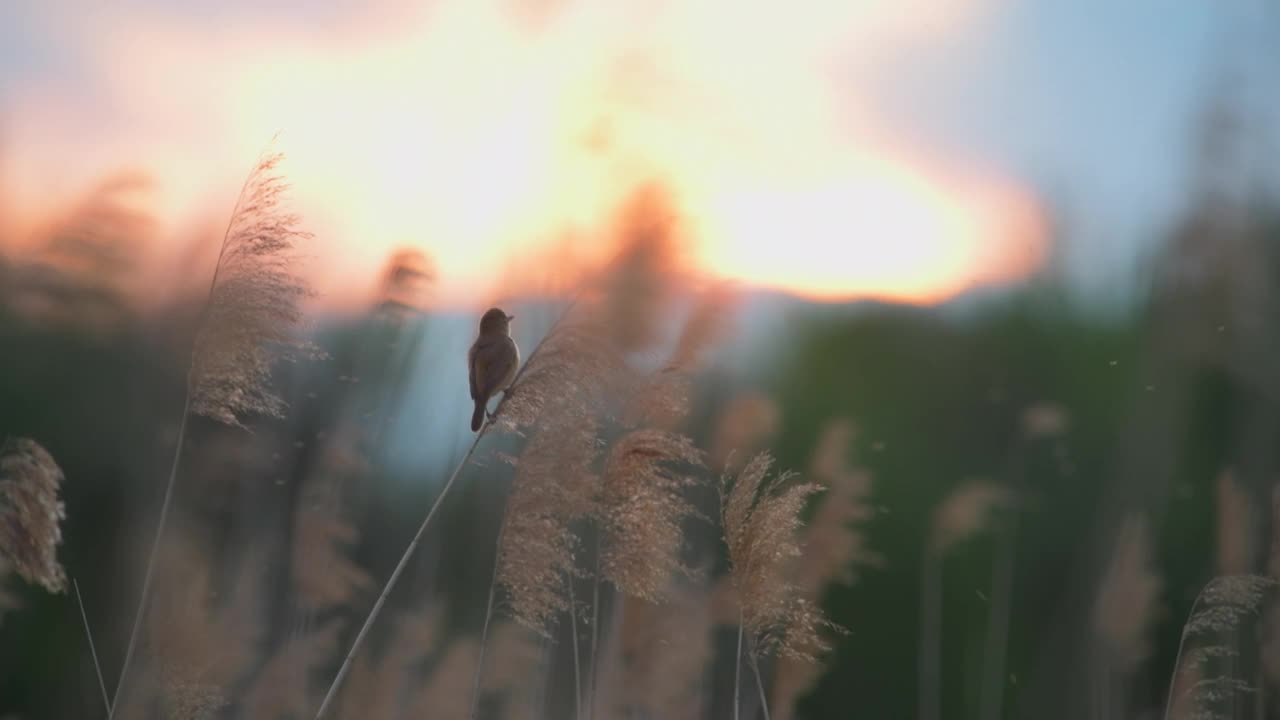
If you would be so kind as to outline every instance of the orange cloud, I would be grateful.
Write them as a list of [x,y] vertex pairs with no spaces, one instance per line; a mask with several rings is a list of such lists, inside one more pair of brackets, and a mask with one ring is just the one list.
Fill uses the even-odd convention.
[[561,239],[571,230],[584,254],[600,253],[597,240],[623,196],[639,183],[656,178],[673,192],[696,246],[690,251],[706,271],[826,299],[870,295],[931,302],[975,284],[1015,277],[1033,265],[1039,251],[1034,202],[1009,182],[918,157],[908,142],[883,131],[842,68],[869,65],[879,56],[961,31],[985,8],[976,0],[912,0],[892,5],[861,0],[812,0],[806,3],[665,2],[603,3],[569,0],[512,5],[454,0],[417,13],[396,8],[394,23],[375,23],[347,36],[304,33],[283,22],[204,25],[145,15],[58,18],[104,73],[99,78],[117,121],[73,138],[50,137],[39,118],[48,112],[93,112],[64,99],[53,105],[34,88],[19,89],[15,172],[24,179],[58,167],[84,180],[116,163],[153,168],[170,221],[196,211],[218,213],[210,198],[233,198],[239,177],[266,140],[280,128],[299,209],[321,239],[315,249],[317,281],[330,298],[363,297],[392,248],[415,244],[434,256],[445,302],[477,302],[492,290],[489,269],[531,244]]

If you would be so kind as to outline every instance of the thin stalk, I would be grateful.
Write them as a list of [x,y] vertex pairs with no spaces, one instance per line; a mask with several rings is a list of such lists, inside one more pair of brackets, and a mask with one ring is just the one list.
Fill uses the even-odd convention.
[[337,695],[338,690],[349,671],[354,659],[392,590],[403,572],[436,513],[464,468],[474,453],[490,424],[486,424],[477,435],[462,460],[456,467],[429,510],[426,516],[404,552],[347,653],[316,714],[316,719],[322,718]]
[[591,631],[589,654],[590,672],[589,678],[588,719],[592,720],[595,716],[595,711],[597,688],[597,679],[599,670],[598,651],[600,592],[601,585],[600,578],[601,559],[600,535],[598,531],[596,535],[595,570],[593,577],[592,604]]
[[919,656],[919,689],[918,714],[919,720],[938,720],[940,708],[939,701],[941,628],[940,630],[941,590],[940,574],[941,560],[931,543],[926,549],[922,563],[920,639]]
[[177,438],[177,442],[157,525],[145,572],[137,609],[126,652],[114,696],[115,702],[108,703],[108,720],[114,719],[114,712],[122,693],[135,651],[148,602],[157,557],[166,526],[181,458],[191,401],[189,372],[188,388]]
[[747,655],[754,674],[764,720],[771,720],[768,705],[757,658],[754,649]]
[[[191,403],[191,393],[196,361],[194,348],[188,369],[183,409],[173,458],[154,538],[148,559],[135,617],[115,693],[115,702],[109,703],[108,720],[112,720],[131,665],[147,604],[158,552],[166,526],[184,444]],[[253,176],[252,171],[243,183],[224,233],[206,301],[196,324],[197,338],[209,316],[231,233]]]
[[737,648],[735,656],[735,669],[734,684],[733,707],[733,716],[734,720],[740,720],[740,687],[742,656],[743,637],[744,633],[742,619],[742,613],[740,609],[737,638]]
[[[333,701],[342,682],[349,672],[354,658],[386,601],[388,596],[404,570],[434,516],[464,468],[474,454],[480,442],[493,426],[493,420],[489,419],[481,428],[468,450],[454,470],[407,547],[356,637],[316,714],[316,720],[320,720]],[[530,354],[511,382],[509,389],[515,388],[547,340],[576,304],[576,300],[569,303],[565,310]],[[504,392],[503,396],[492,416],[497,417],[510,396],[509,392]],[[491,587],[488,616],[492,614],[493,592]]]
[[85,608],[77,580],[72,577],[72,582],[76,597],[77,603],[83,623],[99,685],[108,714],[111,713],[112,705],[107,692],[98,656],[96,651]]
[[1004,695],[1004,673],[1007,650],[1014,569],[1016,554],[1017,519],[1015,514],[1010,519],[1006,537],[999,547],[994,577],[992,581],[992,591],[985,642],[986,648],[984,655],[984,679],[981,697],[981,718],[1001,718]]
[[473,681],[472,697],[469,718],[473,720],[477,717],[479,703],[481,682],[491,622],[494,612],[497,583],[498,566],[497,549],[501,547],[502,538],[505,532],[505,515],[500,529],[496,545],[494,567],[490,584],[486,609]]
[[574,666],[574,694],[575,720],[582,720],[581,707],[581,696],[582,690],[577,623],[576,603],[573,585],[574,577],[570,574],[567,578],[568,591],[570,602],[571,632]]

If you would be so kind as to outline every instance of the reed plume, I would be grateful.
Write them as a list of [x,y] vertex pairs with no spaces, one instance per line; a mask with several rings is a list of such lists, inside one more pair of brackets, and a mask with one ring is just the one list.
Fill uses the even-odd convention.
[[571,526],[576,520],[594,512],[597,480],[593,470],[599,447],[594,420],[588,416],[558,416],[552,415],[530,440],[519,458],[499,540],[495,577],[498,585],[507,591],[511,614],[516,621],[534,631],[545,634],[558,615],[570,609],[565,579],[574,576],[574,553],[578,543]]
[[196,339],[190,378],[191,411],[229,425],[242,427],[245,419],[254,415],[282,418],[286,403],[269,385],[273,365],[280,360],[291,360],[311,347],[293,334],[302,319],[301,302],[313,294],[309,287],[294,271],[296,245],[313,237],[300,227],[300,218],[282,207],[288,186],[277,168],[284,155],[273,151],[259,161],[242,189],[224,237],[204,317]]
[[620,248],[599,279],[603,291],[600,308],[607,339],[624,353],[642,351],[654,345],[661,335],[660,323],[672,301],[678,242],[679,218],[672,199],[662,185],[651,183],[636,188],[626,199],[615,220],[615,236]]
[[[443,608],[432,604],[421,611],[412,612],[397,618],[395,631],[390,636],[389,645],[375,661],[363,655],[357,662],[342,697],[337,716],[344,718],[360,718],[364,720],[397,720],[409,690],[417,685],[417,667],[430,657],[435,649],[443,630]],[[417,715],[429,714],[425,710]]]
[[940,710],[940,659],[942,635],[941,619],[942,605],[942,566],[947,554],[952,548],[987,529],[993,511],[1009,504],[1011,497],[1006,489],[983,480],[971,480],[963,483],[948,495],[934,512],[921,563],[920,602],[921,619],[919,632],[918,669],[918,711],[920,720],[937,720]]
[[603,536],[601,569],[604,577],[627,595],[653,602],[662,601],[673,575],[688,573],[681,559],[683,521],[697,513],[683,492],[698,483],[697,477],[687,471],[702,467],[702,454],[686,436],[659,430],[634,430],[616,441],[611,449],[604,471],[599,516]]
[[1134,672],[1152,651],[1148,633],[1157,611],[1162,584],[1151,565],[1151,551],[1145,516],[1135,515],[1126,519],[1122,526],[1110,562],[1102,579],[1093,612],[1094,631],[1104,648],[1110,664],[1115,671],[1124,674]]
[[1255,520],[1252,503],[1248,493],[1236,480],[1233,471],[1225,468],[1216,479],[1217,521],[1217,566],[1219,575],[1237,575],[1250,573],[1253,565],[1253,547]]
[[627,607],[620,637],[622,662],[621,677],[609,679],[607,686],[617,698],[609,705],[616,717],[640,716],[676,720],[693,720],[703,715],[706,672],[713,655],[712,632],[713,626],[705,590],[695,585],[673,583],[662,593],[666,599],[662,604],[636,599],[626,599]]
[[350,559],[346,550],[357,538],[357,530],[344,520],[318,506],[318,502],[303,501],[295,512],[295,524],[290,567],[293,587],[301,610],[310,613],[354,603],[358,596],[372,585],[372,579],[367,572]]
[[798,596],[796,586],[787,579],[789,566],[793,559],[801,556],[799,532],[803,525],[800,515],[810,497],[822,490],[816,483],[794,481],[797,474],[784,471],[769,478],[774,460],[766,451],[751,459],[735,479],[727,475],[721,480],[722,520],[730,562],[730,578],[739,600],[742,624],[751,636],[758,652],[812,660],[811,647],[826,648],[813,634],[825,622],[817,608]]
[[1125,692],[1127,682],[1151,652],[1151,644],[1148,635],[1157,614],[1161,580],[1151,566],[1151,553],[1145,517],[1136,513],[1124,521],[1095,599],[1092,619],[1094,635],[1099,647],[1099,657],[1092,669],[1096,676],[1095,701],[1102,717],[1125,717],[1129,714]]
[[65,517],[65,508],[58,496],[63,479],[63,473],[51,455],[37,443],[29,439],[8,439],[0,448],[0,561],[5,561],[21,577],[28,582],[42,586],[48,592],[58,594],[66,589],[66,574],[57,559],[57,547],[62,541],[60,523]]
[[[794,573],[797,589],[810,603],[819,604],[823,590],[833,584],[853,584],[860,568],[882,566],[884,557],[869,549],[862,526],[877,514],[870,502],[872,487],[870,473],[850,466],[847,459],[847,449],[854,435],[853,425],[845,420],[834,420],[824,429],[812,457],[810,474],[814,481],[825,488],[803,538],[803,552]],[[790,657],[780,658],[776,666],[773,688],[774,717],[783,720],[791,717],[797,701],[814,687],[821,676],[822,669],[818,664]]]
[[932,522],[929,551],[941,556],[958,544],[989,528],[992,511],[1010,504],[1012,498],[1007,489],[983,480],[966,481],[949,495],[935,511]]
[[283,208],[287,186],[277,168],[284,156],[272,150],[260,158],[243,185],[224,234],[209,293],[198,325],[187,380],[185,399],[170,471],[144,576],[137,609],[116,691],[117,698],[125,685],[149,599],[155,563],[163,539],[183,450],[189,414],[195,413],[240,428],[249,415],[282,416],[285,402],[269,388],[270,372],[274,361],[293,358],[306,345],[292,335],[302,316],[299,303],[312,292],[292,270],[296,244],[312,237],[300,228],[300,219]]
[[284,645],[258,672],[242,697],[244,713],[247,717],[258,718],[302,717],[314,707],[313,673],[336,649],[342,621],[334,618],[315,630],[301,636]]
[[[1229,643],[1233,637],[1238,645],[1242,635],[1241,626],[1246,619],[1256,615],[1269,592],[1277,584],[1271,578],[1254,575],[1219,576],[1207,584],[1194,601],[1189,617],[1183,628],[1165,707],[1166,720],[1175,708],[1182,710],[1188,718],[1208,720],[1233,717],[1223,706],[1231,707],[1238,694],[1256,690],[1250,683],[1234,674],[1234,660],[1239,654],[1237,647]],[[1183,697],[1175,697],[1175,689],[1179,689]],[[1194,682],[1186,681],[1183,677],[1195,677]]]
[[675,346],[660,369],[636,379],[622,414],[622,423],[628,427],[648,427],[674,431],[687,417],[692,409],[690,396],[694,373],[702,367],[710,350],[729,332],[737,298],[725,284],[718,284],[702,290],[698,295],[693,308],[684,322]]
[[159,591],[144,625],[146,653],[140,662],[141,678],[129,685],[112,710],[125,718],[146,716],[139,708],[159,704],[167,717],[214,718],[230,706],[239,680],[256,667],[259,656],[258,646],[265,629],[262,616],[264,563],[258,557],[247,557],[238,562],[228,589],[222,589],[214,580],[209,547],[200,543],[192,532],[181,532],[167,542],[157,563]]
[[730,563],[730,580],[738,599],[739,617],[737,664],[734,699],[735,719],[739,713],[741,664],[744,638],[747,642],[746,656],[755,675],[766,719],[768,710],[758,666],[758,656],[774,654],[810,662],[830,648],[821,636],[822,629],[836,627],[825,618],[817,605],[803,596],[787,575],[790,564],[801,555],[799,531],[803,524],[800,515],[810,497],[822,490],[818,484],[794,482],[795,473],[783,472],[769,478],[774,459],[766,452],[755,455],[734,478],[726,473],[721,480],[721,520]]
[[154,236],[155,222],[148,214],[137,209],[136,196],[149,188],[149,180],[136,173],[122,173],[108,178],[95,186],[41,235],[38,257],[15,276],[14,298],[23,312],[34,319],[45,319],[95,330],[114,330],[126,317],[128,308],[127,285],[137,272],[137,252]]
[[467,637],[453,641],[431,671],[410,702],[409,708],[411,716],[438,718],[442,720],[466,720],[471,710],[470,694],[466,691],[479,655],[479,644],[475,638]]
[[725,474],[742,470],[743,463],[762,447],[765,441],[777,431],[780,419],[780,413],[776,403],[765,394],[749,390],[734,397],[722,411],[711,442],[709,455],[711,468]]

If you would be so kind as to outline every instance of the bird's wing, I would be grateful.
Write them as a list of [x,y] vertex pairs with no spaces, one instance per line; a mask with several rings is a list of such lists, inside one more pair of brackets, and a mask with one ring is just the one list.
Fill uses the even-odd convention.
[[480,341],[475,342],[468,351],[468,363],[469,377],[470,395],[473,400],[478,399],[478,387],[477,380],[478,376],[477,359],[479,345]]
[[515,362],[514,344],[510,338],[503,337],[500,341],[478,345],[474,363],[477,388],[481,393],[480,397],[489,398],[502,388],[502,383],[508,380],[514,368]]

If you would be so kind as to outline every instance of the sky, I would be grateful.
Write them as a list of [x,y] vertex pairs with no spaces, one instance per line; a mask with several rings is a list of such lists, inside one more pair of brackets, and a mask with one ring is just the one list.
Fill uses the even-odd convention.
[[[1258,81],[1279,65],[1260,48],[1280,20],[1261,0],[1194,2],[1074,0],[815,0],[742,4],[728,0],[536,0],[403,2],[163,1],[17,0],[0,4],[0,185],[12,211],[33,221],[56,210],[114,171],[142,171],[155,181],[144,201],[160,220],[150,272],[167,272],[194,231],[223,222],[246,170],[277,132],[298,209],[317,236],[309,265],[323,296],[339,304],[366,298],[388,253],[407,244],[433,255],[440,271],[439,297],[445,305],[481,305],[504,292],[498,279],[542,248],[569,243],[585,256],[605,254],[613,217],[637,187],[656,184],[668,191],[695,269],[824,300],[869,296],[917,302],[939,301],[971,287],[1021,278],[1055,253],[1083,286],[1110,287],[1128,270],[1183,201],[1196,126],[1216,81],[1228,70],[1243,74],[1250,107],[1275,109],[1280,91]],[[1066,222],[1070,242],[1049,249],[1048,232]]]

